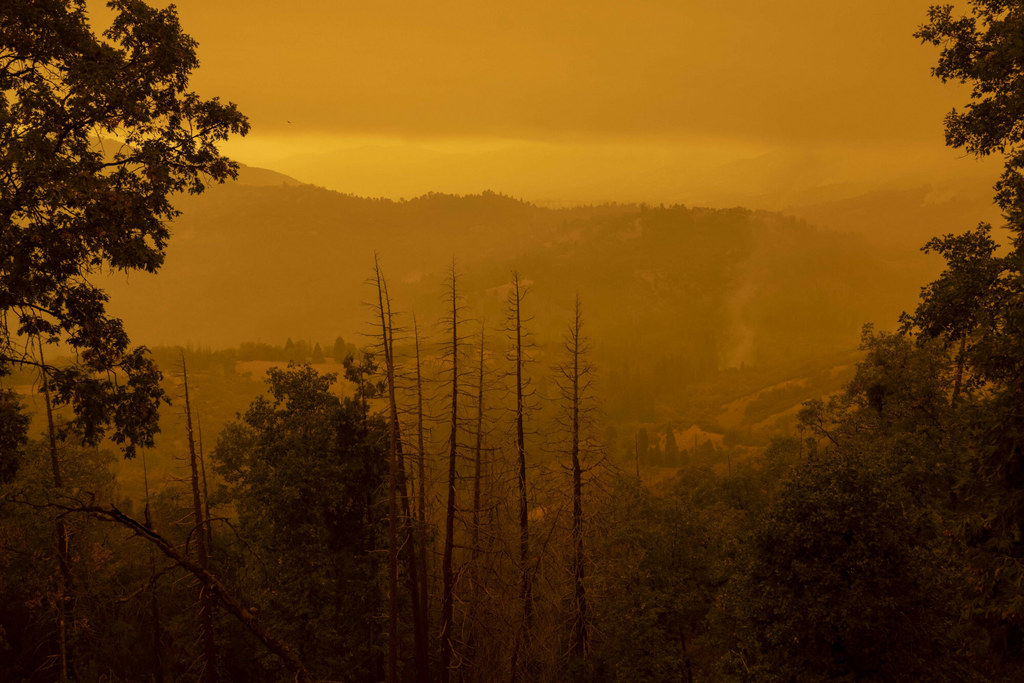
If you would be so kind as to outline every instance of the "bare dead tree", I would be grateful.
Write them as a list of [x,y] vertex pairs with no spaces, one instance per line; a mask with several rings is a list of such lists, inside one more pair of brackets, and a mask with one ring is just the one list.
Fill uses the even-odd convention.
[[483,453],[483,442],[484,432],[483,428],[484,414],[485,326],[481,323],[478,363],[478,376],[476,405],[477,409],[475,429],[474,465],[473,476],[473,497],[471,539],[471,560],[475,566],[480,549],[481,483],[482,479]]
[[[188,445],[193,505],[193,527],[195,531],[198,560],[198,566],[204,571],[208,571],[209,564],[206,525],[200,488],[198,460],[193,430],[186,362],[182,351],[182,367],[184,388],[186,427]],[[204,668],[201,680],[211,683],[218,680],[217,671],[217,653],[213,619],[213,596],[208,585],[201,582],[199,595],[200,603],[199,613],[204,653]]]
[[469,563],[471,583],[471,594],[468,607],[467,620],[469,630],[467,640],[467,659],[463,675],[464,680],[473,680],[474,670],[477,663],[475,622],[481,593],[479,560],[481,552],[481,529],[484,427],[485,357],[485,324],[481,320],[478,360],[478,366],[476,390],[476,411],[474,433],[472,495],[470,557]]
[[458,280],[455,263],[453,258],[447,292],[450,317],[445,323],[450,333],[450,343],[446,344],[445,355],[450,359],[451,371],[450,418],[448,444],[448,458],[447,499],[445,517],[445,535],[442,559],[442,604],[440,680],[444,683],[449,683],[452,668],[453,652],[453,632],[455,573],[454,568],[455,527],[457,484],[457,466],[458,452],[460,375],[459,358],[463,341],[459,335],[459,326],[462,310],[457,288]]
[[419,568],[416,558],[416,540],[413,527],[410,501],[405,470],[396,394],[396,377],[394,351],[394,327],[389,295],[378,257],[375,254],[375,277],[378,299],[378,310],[381,324],[380,339],[384,354],[389,408],[389,566],[389,584],[393,592],[389,604],[389,660],[388,673],[389,681],[397,680],[397,570],[398,558],[396,493],[400,493],[402,509],[401,523],[404,537],[403,543],[407,565],[406,577],[411,600],[414,631],[414,649],[418,677],[425,680],[429,674],[428,646],[420,596]]
[[422,590],[420,596],[423,631],[429,640],[429,588],[427,560],[427,537],[426,484],[424,410],[422,366],[418,325],[414,314],[413,323],[415,354],[415,373],[417,429],[417,446],[416,463],[419,485],[417,493],[417,535],[420,551],[420,575],[422,579]]
[[582,309],[580,297],[577,293],[574,309],[574,316],[564,342],[568,358],[560,368],[560,391],[566,404],[569,431],[570,455],[572,478],[572,530],[571,534],[573,546],[572,573],[574,581],[573,604],[574,605],[569,649],[570,655],[581,660],[585,659],[587,643],[587,604],[585,586],[585,565],[583,535],[583,523],[582,470],[580,458],[581,414],[581,400],[587,388],[588,376],[593,370],[585,358],[589,348],[588,340],[582,335]]
[[389,408],[391,412],[389,422],[388,477],[388,622],[388,651],[386,677],[387,683],[397,683],[398,637],[398,556],[399,552],[398,539],[397,467],[398,433],[397,414],[394,401],[394,377],[390,354],[390,348],[383,296],[382,278],[379,263],[375,254],[375,268],[376,282],[379,301],[378,307],[381,325],[381,335],[380,342],[384,352],[385,362],[386,382],[389,396]]
[[529,515],[527,488],[527,456],[525,442],[525,427],[526,395],[524,375],[524,336],[522,303],[527,292],[517,271],[512,272],[512,287],[507,298],[507,331],[511,340],[510,360],[514,362],[516,451],[518,464],[519,520],[519,564],[520,578],[519,597],[522,607],[522,620],[518,635],[513,645],[511,664],[511,677],[513,681],[517,680],[519,651],[523,648],[528,648],[531,637],[533,617],[533,601],[529,546]]
[[202,482],[202,493],[204,506],[205,520],[205,526],[207,541],[208,552],[212,554],[213,543],[212,528],[207,478],[205,466],[205,456],[203,446],[202,430],[199,410],[196,408],[196,423],[198,435],[198,448],[201,478]]

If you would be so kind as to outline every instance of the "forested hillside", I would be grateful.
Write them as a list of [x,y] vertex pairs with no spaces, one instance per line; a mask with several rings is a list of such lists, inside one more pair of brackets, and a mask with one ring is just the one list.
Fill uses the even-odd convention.
[[[152,345],[170,342],[218,347],[254,341],[283,345],[288,337],[327,345],[339,335],[357,342],[366,331],[366,302],[373,298],[365,282],[375,250],[392,276],[391,290],[401,312],[430,320],[440,313],[444,272],[454,255],[461,274],[469,313],[495,330],[503,324],[503,302],[512,269],[518,270],[531,288],[533,328],[542,349],[558,343],[575,292],[584,294],[607,407],[616,420],[647,422],[711,420],[716,406],[781,382],[848,362],[863,323],[887,326],[914,301],[919,285],[936,266],[935,259],[884,249],[863,236],[826,230],[782,214],[747,210],[613,205],[554,210],[490,193],[465,197],[430,195],[403,202],[357,198],[309,186],[255,186],[241,183],[215,188],[197,199],[183,202],[184,214],[173,226],[175,236],[159,276],[138,274],[108,282],[115,306],[141,340]],[[692,397],[720,390],[716,399]]]
[[[596,322],[613,337],[604,343],[622,344],[628,328],[664,341],[663,323],[677,323],[712,337],[700,353],[707,357],[712,342],[717,343],[716,362],[726,366],[758,361],[754,352],[776,359],[808,332],[807,320],[816,319],[815,336],[802,348],[847,346],[862,322],[887,320],[912,303],[924,274],[937,267],[917,254],[883,248],[863,236],[827,230],[784,215],[747,210],[613,205],[550,210],[492,193],[462,197],[435,194],[405,201],[358,198],[310,186],[257,186],[240,183],[214,187],[198,198],[181,198],[182,216],[171,226],[174,234],[160,278],[139,274],[109,282],[116,307],[147,342],[227,345],[259,340],[281,343],[288,336],[325,340],[360,330],[365,274],[376,250],[395,276],[394,289],[418,309],[436,307],[437,285],[453,255],[466,275],[469,289],[486,309],[488,293],[506,282],[511,268],[517,268],[554,300],[542,307],[567,309],[575,288],[588,292]],[[618,317],[624,303],[637,316],[635,321]],[[541,322],[541,330],[552,330],[553,312]]]

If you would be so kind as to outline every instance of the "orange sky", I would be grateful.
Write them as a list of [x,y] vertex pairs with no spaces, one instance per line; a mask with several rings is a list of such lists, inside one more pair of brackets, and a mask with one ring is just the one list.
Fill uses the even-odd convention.
[[[430,190],[472,192],[490,188],[536,200],[727,201],[766,193],[779,173],[803,173],[807,185],[891,180],[951,162],[957,155],[942,149],[942,115],[965,97],[963,91],[929,77],[936,51],[911,37],[925,16],[928,0],[863,0],[852,4],[814,0],[650,0],[631,2],[474,1],[185,0],[176,3],[185,29],[199,41],[202,66],[192,80],[198,91],[236,101],[251,118],[254,132],[226,148],[242,162],[274,168],[305,181],[360,194],[406,196]],[[725,191],[737,182],[766,186]]]

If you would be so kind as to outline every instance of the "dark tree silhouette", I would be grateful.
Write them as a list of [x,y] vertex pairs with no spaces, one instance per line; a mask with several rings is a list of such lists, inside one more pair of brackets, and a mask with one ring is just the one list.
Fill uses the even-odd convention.
[[[190,482],[193,507],[192,512],[194,534],[197,548],[197,564],[204,572],[209,570],[209,557],[207,525],[200,480],[200,465],[193,431],[192,416],[187,369],[182,352],[182,372],[184,389],[186,432],[189,455]],[[209,586],[201,582],[199,597],[199,618],[202,635],[204,658],[204,666],[201,679],[204,683],[211,683],[218,680],[217,667],[217,650],[213,620],[214,597]]]
[[169,234],[167,222],[178,214],[170,201],[173,193],[201,193],[209,182],[235,177],[238,166],[219,154],[216,144],[232,134],[246,134],[249,124],[233,105],[201,98],[188,90],[190,73],[197,67],[196,43],[182,31],[173,7],[157,11],[139,0],[113,0],[114,20],[102,37],[91,32],[84,3],[65,0],[11,0],[0,5],[0,134],[4,151],[0,165],[0,365],[0,375],[19,365],[46,365],[26,338],[66,344],[77,353],[78,364],[63,368],[47,367],[54,404],[71,404],[76,415],[71,424],[90,445],[109,432],[130,457],[138,445],[151,445],[157,428],[160,374],[141,348],[131,349],[122,322],[106,313],[107,295],[90,281],[92,275],[106,269],[156,271],[162,263]]
[[453,260],[448,284],[447,301],[450,317],[445,320],[445,325],[450,336],[445,349],[445,354],[450,363],[451,383],[448,451],[447,501],[445,515],[444,546],[442,560],[442,606],[440,675],[442,683],[449,683],[452,668],[454,600],[455,577],[453,556],[455,544],[454,534],[455,530],[459,420],[459,407],[460,380],[459,357],[463,343],[459,333],[462,311],[457,287],[458,283],[457,271]]
[[510,358],[514,364],[515,400],[515,430],[518,471],[517,478],[519,498],[519,561],[520,583],[519,596],[522,608],[522,621],[513,648],[511,667],[513,680],[517,677],[519,663],[519,653],[521,649],[528,649],[531,637],[533,618],[532,570],[530,564],[529,541],[529,514],[527,490],[527,455],[525,441],[525,423],[527,388],[524,373],[525,358],[524,353],[524,321],[522,305],[527,292],[518,272],[512,272],[512,285],[507,300],[507,331],[511,341]]

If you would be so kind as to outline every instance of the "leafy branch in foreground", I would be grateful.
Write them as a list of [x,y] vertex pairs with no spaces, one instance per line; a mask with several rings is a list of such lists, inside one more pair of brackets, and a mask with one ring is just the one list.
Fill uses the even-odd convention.
[[[246,135],[249,123],[233,104],[203,99],[188,89],[190,75],[198,64],[195,41],[182,31],[174,7],[158,11],[139,0],[113,0],[114,22],[101,36],[92,32],[83,0],[9,0],[0,8],[0,377],[18,366],[44,367],[49,372],[55,404],[72,406],[76,418],[71,424],[87,444],[96,444],[108,431],[130,458],[138,446],[151,446],[157,430],[157,410],[163,395],[158,385],[161,375],[143,348],[132,348],[122,322],[106,312],[108,295],[91,280],[106,270],[155,272],[162,264],[169,235],[168,222],[178,215],[170,200],[175,193],[201,193],[208,183],[236,177],[238,166],[219,153],[216,145],[233,134]],[[36,351],[35,340],[67,346],[75,355],[75,365],[63,368],[49,367]]]

